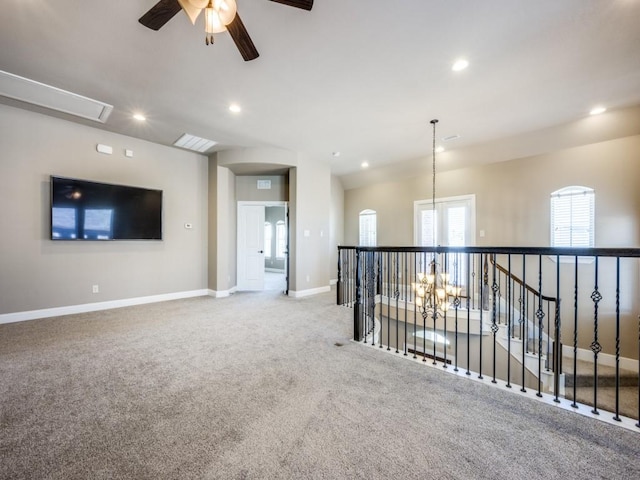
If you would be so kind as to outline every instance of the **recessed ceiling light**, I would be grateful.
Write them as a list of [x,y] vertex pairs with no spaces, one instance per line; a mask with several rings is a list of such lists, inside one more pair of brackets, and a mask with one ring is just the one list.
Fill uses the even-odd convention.
[[444,147],[440,146],[438,146],[438,148],[437,146],[435,150],[436,152],[437,153],[441,153],[445,151]]
[[454,62],[452,69],[454,71],[461,71],[465,69],[469,66],[469,62],[465,59],[459,59]]
[[361,167],[363,168],[367,168],[369,167],[369,163],[365,161],[361,163]]
[[600,106],[597,107],[595,107],[590,111],[590,115],[597,115],[605,112],[607,108]]
[[134,115],[133,113],[133,118],[138,121],[145,121],[146,119],[147,118],[143,115],[139,113],[135,113]]
[[237,104],[234,103],[229,106],[229,110],[234,113],[238,113],[241,112],[241,107]]
[[333,153],[332,151],[332,156],[335,157],[339,157],[341,154],[341,152],[339,151],[334,151]]

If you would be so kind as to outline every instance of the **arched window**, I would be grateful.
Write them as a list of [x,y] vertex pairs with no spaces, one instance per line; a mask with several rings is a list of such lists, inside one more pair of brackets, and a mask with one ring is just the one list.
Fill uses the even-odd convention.
[[569,186],[553,192],[550,197],[551,212],[551,247],[594,247],[594,219],[595,193],[593,189],[582,186]]
[[377,221],[376,216],[376,211],[368,209],[362,210],[359,215],[359,246],[376,246],[376,225]]
[[272,254],[272,226],[270,222],[265,222],[264,227],[264,250],[265,258],[271,258]]

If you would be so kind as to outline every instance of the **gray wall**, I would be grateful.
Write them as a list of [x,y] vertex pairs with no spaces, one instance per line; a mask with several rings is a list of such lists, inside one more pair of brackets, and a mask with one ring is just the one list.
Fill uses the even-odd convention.
[[[288,179],[288,175],[238,175],[236,178],[236,201],[288,201],[289,190]],[[271,189],[257,189],[257,180],[269,180],[271,183]]]
[[337,267],[338,257],[337,246],[344,244],[344,189],[338,177],[331,176],[331,201],[330,224],[330,274],[332,280],[337,280]]
[[[262,165],[268,170],[272,170],[274,166],[288,168],[288,196],[284,197],[289,203],[289,264],[289,279],[290,295],[297,296],[328,288],[330,279],[330,267],[327,261],[330,255],[331,181],[330,170],[328,164],[310,159],[294,152],[272,148],[245,148],[218,152],[212,159],[218,167],[228,169],[248,165],[255,169]],[[255,181],[245,180],[238,176],[236,200],[256,201],[283,200],[283,198],[242,196],[246,195],[250,188],[255,189]],[[224,254],[218,246],[217,258],[213,260],[218,263]],[[221,223],[218,218],[219,228],[230,228]],[[269,195],[264,190],[258,195]],[[256,178],[269,178],[262,176],[252,176]]]
[[208,209],[209,213],[208,224],[208,289],[217,293],[223,291],[226,295],[236,284],[236,228],[237,214],[235,196],[236,198],[236,177],[229,169],[218,165],[217,154],[213,154],[208,161],[209,168],[208,183]]
[[[550,194],[559,188],[570,185],[582,185],[595,189],[595,243],[597,247],[640,247],[640,190],[637,185],[640,174],[640,135],[637,135],[554,152],[534,157],[445,172],[437,175],[436,197],[444,197],[469,194],[476,194],[476,246],[550,246]],[[425,175],[394,182],[384,183],[345,191],[345,243],[355,245],[358,241],[358,213],[366,207],[377,211],[379,245],[411,245],[413,241],[413,201],[432,198],[430,167],[425,164]],[[640,269],[637,260],[628,260],[621,266],[624,298],[621,315],[622,356],[637,358],[638,316],[640,312]],[[602,261],[600,273],[600,288],[605,299],[600,306],[600,340],[607,354],[615,352],[614,325],[615,293],[613,289],[611,264]],[[587,348],[592,340],[593,307],[588,290],[579,302],[580,324],[579,347]],[[563,301],[563,335],[567,344],[572,337],[573,301]],[[581,266],[580,285],[594,285],[592,266]],[[555,263],[544,257],[544,279],[554,279]],[[563,277],[570,276],[571,265],[560,266]],[[571,289],[565,286],[560,298],[572,298]],[[557,287],[553,281],[544,287],[554,293]],[[484,229],[484,238],[477,234]]]
[[[0,177],[4,186],[0,190],[0,232],[0,314],[180,292],[187,292],[207,288],[207,161],[203,156],[103,131],[35,113],[0,105]],[[103,242],[53,241],[49,240],[49,178],[51,174],[104,182],[139,186],[163,190],[163,241],[107,241]],[[98,154],[95,148],[99,142],[113,147],[113,155]],[[134,150],[134,158],[124,157],[124,148]],[[100,294],[92,294],[92,285],[99,285]],[[185,229],[184,223],[194,224],[192,229]]]
[[[549,222],[549,194],[560,188],[569,185],[584,185],[596,190],[596,209],[595,242],[597,247],[640,246],[640,189],[636,188],[640,175],[640,135],[558,151],[550,154],[446,172],[437,174],[436,197],[445,197],[470,194],[476,194],[476,245],[548,246],[550,237]],[[345,191],[345,241],[354,245],[358,243],[358,212],[369,208],[377,211],[378,245],[409,245],[413,243],[413,201],[432,199],[430,165],[425,165],[425,174],[400,181],[379,184]],[[482,238],[477,233],[483,229],[486,237]]]

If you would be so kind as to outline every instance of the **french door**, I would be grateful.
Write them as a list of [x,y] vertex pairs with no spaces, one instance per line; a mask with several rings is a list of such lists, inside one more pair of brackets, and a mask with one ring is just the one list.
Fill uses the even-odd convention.
[[[475,194],[462,196],[435,199],[435,206],[432,200],[414,201],[414,241],[417,246],[471,246],[475,244]],[[465,286],[467,277],[467,265],[466,256],[460,255],[449,255],[446,259],[446,264],[439,267],[451,274],[450,278],[459,286]],[[444,262],[444,259],[436,259],[437,262]]]

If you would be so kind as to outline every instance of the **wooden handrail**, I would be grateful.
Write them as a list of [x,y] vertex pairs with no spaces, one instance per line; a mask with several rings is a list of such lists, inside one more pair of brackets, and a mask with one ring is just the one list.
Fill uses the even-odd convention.
[[497,269],[503,273],[508,277],[514,280],[514,282],[522,286],[524,285],[525,289],[536,296],[541,298],[546,301],[553,302],[557,303],[558,299],[555,297],[550,297],[542,294],[535,289],[529,285],[525,283],[518,277],[512,273],[495,261],[495,255],[491,255],[490,258],[491,263],[495,265]]

